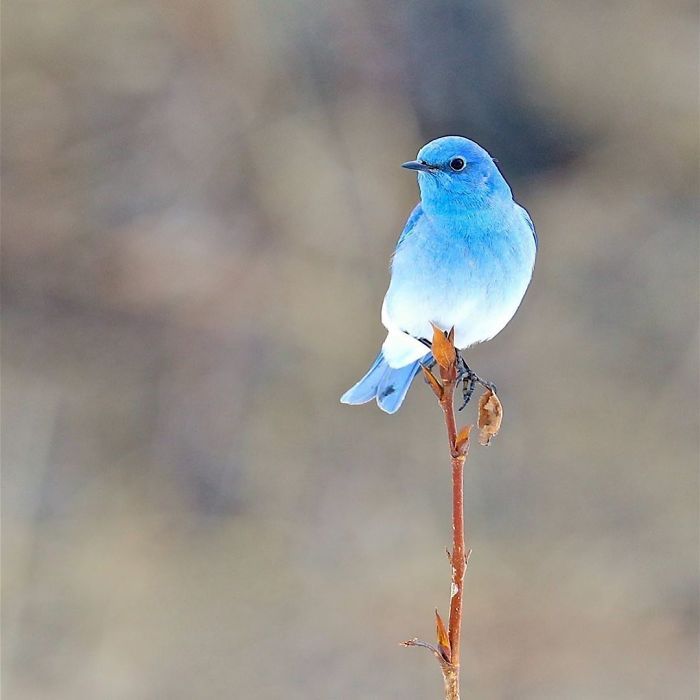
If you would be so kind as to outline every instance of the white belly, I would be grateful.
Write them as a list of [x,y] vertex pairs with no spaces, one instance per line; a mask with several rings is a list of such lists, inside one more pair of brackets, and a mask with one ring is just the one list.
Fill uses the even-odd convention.
[[481,247],[455,244],[454,240],[442,241],[433,238],[417,239],[397,251],[392,271],[392,280],[382,308],[382,321],[389,333],[383,349],[386,360],[393,367],[401,367],[423,356],[427,349],[417,338],[432,339],[431,322],[446,330],[455,327],[455,345],[461,349],[490,339],[503,329],[516,312],[530,281],[535,255],[534,239],[529,229],[507,236],[491,237]]

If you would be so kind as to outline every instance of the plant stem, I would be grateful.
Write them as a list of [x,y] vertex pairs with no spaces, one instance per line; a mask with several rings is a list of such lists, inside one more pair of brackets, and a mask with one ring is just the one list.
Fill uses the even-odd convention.
[[459,700],[460,639],[462,614],[463,584],[466,569],[467,557],[465,549],[464,505],[464,467],[466,456],[457,447],[457,432],[454,405],[454,392],[457,380],[451,376],[444,381],[443,392],[440,402],[444,414],[451,456],[452,476],[452,505],[453,545],[450,559],[452,567],[452,582],[448,633],[450,645],[450,669],[449,678],[444,667],[446,700]]
[[[454,328],[446,333],[433,324],[434,333],[431,347],[435,362],[439,367],[440,382],[428,368],[423,366],[423,375],[438,400],[444,415],[452,466],[452,510],[453,540],[452,553],[448,553],[452,571],[449,621],[447,631],[437,610],[435,610],[438,642],[437,646],[415,639],[404,642],[403,646],[419,646],[431,650],[439,662],[444,680],[445,700],[459,700],[460,642],[462,616],[463,584],[470,552],[465,545],[464,504],[464,467],[469,450],[471,425],[466,425],[458,433],[454,405],[454,392],[459,383],[458,354],[454,346]],[[480,402],[479,427],[483,422],[481,412],[489,401]],[[500,411],[497,422],[494,417],[494,435],[500,424]],[[500,404],[494,396],[494,407]]]

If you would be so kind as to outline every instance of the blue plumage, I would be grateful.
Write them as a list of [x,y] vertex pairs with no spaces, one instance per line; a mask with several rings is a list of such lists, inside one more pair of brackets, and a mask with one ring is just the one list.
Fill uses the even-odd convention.
[[443,329],[455,328],[455,344],[460,350],[492,338],[504,327],[516,312],[531,279],[537,248],[537,237],[529,214],[513,200],[511,190],[488,153],[467,138],[451,136],[431,141],[418,154],[418,159],[403,165],[418,172],[421,201],[413,210],[399,239],[393,256],[391,281],[382,308],[382,322],[389,332],[380,353],[367,374],[341,398],[342,402],[352,404],[364,403],[376,398],[380,408],[390,413],[398,410],[419,367],[430,356],[420,339],[432,338],[431,322]]
[[344,394],[341,400],[344,403],[353,405],[367,403],[376,397],[377,403],[385,412],[393,414],[400,408],[412,381],[419,370],[421,363],[426,364],[430,358],[429,352],[422,358],[402,367],[393,369],[388,365],[380,351],[369,371],[357,384]]

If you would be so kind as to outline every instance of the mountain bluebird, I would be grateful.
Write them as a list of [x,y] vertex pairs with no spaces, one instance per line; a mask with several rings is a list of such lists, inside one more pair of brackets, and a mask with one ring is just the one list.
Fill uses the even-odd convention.
[[537,249],[537,238],[533,224],[527,212],[513,200],[511,190],[489,154],[477,144],[463,137],[448,136],[431,141],[418,152],[417,160],[404,163],[402,167],[417,171],[421,200],[412,212],[399,239],[392,259],[390,284],[383,303],[381,319],[388,332],[381,350],[366,375],[340,398],[344,404],[363,404],[375,398],[380,408],[391,414],[399,409],[420,366],[433,360],[427,342],[432,336],[431,322],[443,330],[455,329],[455,347],[463,349],[492,338],[503,329],[516,312],[531,280]]

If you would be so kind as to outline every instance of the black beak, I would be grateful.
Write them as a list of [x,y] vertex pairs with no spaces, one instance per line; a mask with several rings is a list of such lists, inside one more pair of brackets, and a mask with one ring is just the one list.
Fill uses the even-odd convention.
[[415,160],[413,161],[409,161],[402,164],[401,167],[411,170],[426,172],[428,172],[434,169],[434,167],[422,161]]

